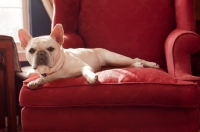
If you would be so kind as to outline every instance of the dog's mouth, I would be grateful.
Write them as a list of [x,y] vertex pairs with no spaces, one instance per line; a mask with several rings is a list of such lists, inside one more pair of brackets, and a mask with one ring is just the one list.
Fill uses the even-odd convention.
[[48,66],[48,62],[46,58],[46,60],[44,59],[39,59],[35,62],[35,66],[34,64],[33,69],[37,69],[38,66]]
[[39,59],[41,60],[38,60],[37,64],[38,66],[42,65],[46,65],[47,67],[47,60],[43,59]]

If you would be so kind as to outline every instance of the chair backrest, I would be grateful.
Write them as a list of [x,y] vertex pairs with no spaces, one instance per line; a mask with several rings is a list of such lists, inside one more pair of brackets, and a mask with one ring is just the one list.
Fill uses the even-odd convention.
[[179,28],[190,30],[194,30],[195,26],[194,20],[193,5],[193,0],[61,0],[55,0],[54,3],[55,10],[53,20],[53,26],[57,23],[61,23],[64,27],[65,33],[74,32],[78,34],[82,39],[84,43],[86,48],[94,48],[96,47],[103,48],[134,58],[136,57],[150,61],[156,62],[162,67],[160,68],[166,69],[166,65],[164,49],[164,44],[167,37],[174,29]]

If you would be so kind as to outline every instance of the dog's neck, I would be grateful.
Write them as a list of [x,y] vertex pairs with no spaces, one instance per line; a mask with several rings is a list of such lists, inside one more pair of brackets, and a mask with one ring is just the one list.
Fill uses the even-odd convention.
[[54,72],[50,73],[46,73],[40,74],[44,77],[45,77],[49,75],[56,73]]

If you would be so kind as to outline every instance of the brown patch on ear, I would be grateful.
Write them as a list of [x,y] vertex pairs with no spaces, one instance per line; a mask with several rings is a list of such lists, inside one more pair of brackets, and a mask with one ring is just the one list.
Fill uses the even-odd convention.
[[56,40],[56,42],[60,43],[58,44],[63,44],[64,40],[63,35],[64,35],[64,31],[62,25],[60,24],[56,24],[52,31],[50,35],[52,38]]
[[28,43],[30,40],[31,38],[32,40],[32,36],[26,31],[27,30],[21,29],[18,31],[18,36],[20,40],[20,45],[24,50],[28,44]]

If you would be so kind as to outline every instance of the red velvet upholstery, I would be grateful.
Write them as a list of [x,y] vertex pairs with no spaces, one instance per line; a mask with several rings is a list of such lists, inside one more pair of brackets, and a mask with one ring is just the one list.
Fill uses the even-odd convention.
[[200,78],[191,75],[190,54],[194,53],[200,49],[200,37],[194,32],[195,26],[195,21],[193,11],[193,4],[192,0],[125,0],[121,1],[115,0],[54,0],[54,14],[52,27],[57,23],[61,23],[65,31],[65,37],[64,48],[71,48],[83,47],[90,48],[98,47],[103,48],[134,58],[136,57],[155,62],[161,66],[161,69],[147,68],[124,68],[110,69],[98,72],[99,79],[99,83],[94,85],[88,84],[86,80],[82,77],[55,80],[44,85],[35,90],[28,89],[26,85],[29,81],[36,79],[37,77],[32,77],[25,81],[20,93],[19,101],[22,107],[22,127],[25,132],[32,131],[93,131],[133,132],[137,131],[188,132],[198,132],[199,124],[199,108],[200,90],[197,84]]

